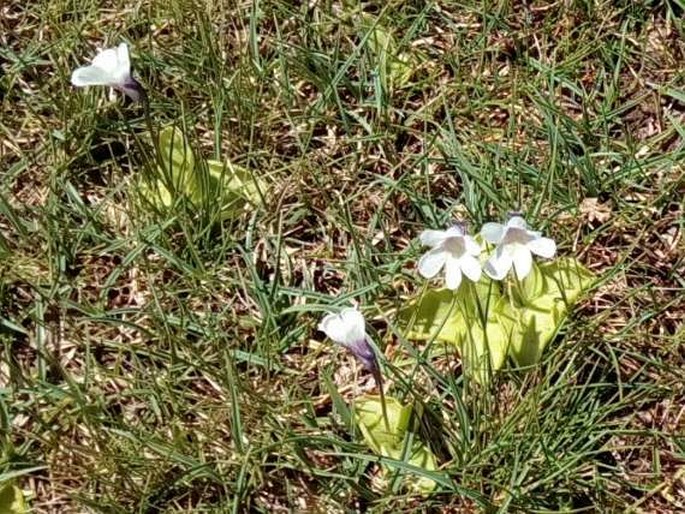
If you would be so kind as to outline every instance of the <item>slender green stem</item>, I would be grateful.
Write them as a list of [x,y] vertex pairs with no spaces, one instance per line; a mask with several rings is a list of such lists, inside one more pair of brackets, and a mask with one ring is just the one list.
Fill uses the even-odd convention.
[[377,366],[372,372],[377,385],[379,389],[380,396],[381,402],[382,413],[385,425],[387,431],[390,432],[390,427],[385,396],[384,391],[384,386],[380,370]]
[[162,170],[164,170],[163,160],[159,145],[159,141],[158,134],[154,127],[152,120],[148,97],[147,94],[143,94],[142,101],[143,107],[146,126],[153,146],[155,156],[155,162],[159,165]]

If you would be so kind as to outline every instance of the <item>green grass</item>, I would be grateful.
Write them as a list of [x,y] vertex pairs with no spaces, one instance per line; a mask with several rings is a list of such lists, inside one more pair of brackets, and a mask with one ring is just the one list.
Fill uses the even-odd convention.
[[[684,174],[685,96],[683,3],[677,0],[641,2],[399,2],[187,2],[43,2],[10,1],[0,9],[0,481],[15,477],[35,512],[609,512],[679,512],[685,508],[684,328],[685,303]],[[485,389],[465,381],[455,350],[439,358],[404,339],[394,311],[424,287],[414,268],[421,251],[415,237],[425,228],[444,228],[457,218],[470,220],[472,230],[519,207],[536,227],[558,240],[560,254],[576,256],[601,278],[550,346],[537,370],[503,372]],[[249,169],[269,185],[258,207],[216,224],[217,205],[157,214],[135,203],[132,183],[147,168],[141,142],[146,126],[141,106],[107,102],[103,89],[74,90],[68,81],[71,70],[92,58],[95,48],[129,41],[135,74],[148,89],[154,123],[185,125],[192,147],[205,158],[226,159]],[[386,355],[387,394],[424,404],[424,425],[447,479],[424,498],[379,479],[378,461],[349,422],[349,405],[373,384],[352,359],[315,330],[317,322],[330,305],[346,305],[359,301],[377,345]],[[404,82],[373,46],[375,30],[387,32],[413,72]]]

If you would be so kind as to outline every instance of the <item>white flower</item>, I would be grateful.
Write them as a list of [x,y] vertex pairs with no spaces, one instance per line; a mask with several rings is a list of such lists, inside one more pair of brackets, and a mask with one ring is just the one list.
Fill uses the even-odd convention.
[[483,269],[488,276],[496,280],[502,280],[507,274],[513,265],[518,279],[522,280],[531,272],[533,259],[532,254],[551,259],[556,253],[556,244],[551,238],[541,237],[541,233],[529,230],[527,224],[521,216],[512,216],[505,225],[497,223],[486,223],[482,228],[480,233],[483,238],[490,243],[497,245],[495,252],[486,263]]
[[131,75],[128,47],[126,43],[121,43],[118,47],[102,50],[94,58],[91,65],[78,68],[72,72],[71,82],[74,86],[81,87],[97,85],[111,87],[127,95],[134,101],[140,101],[144,95],[144,91],[142,87]]
[[366,369],[376,372],[378,368],[376,358],[365,330],[365,321],[363,316],[356,308],[347,308],[342,310],[339,314],[332,313],[325,316],[319,324],[318,329],[325,333],[330,339],[346,348],[360,360]]
[[456,225],[444,231],[432,230],[425,230],[420,235],[420,241],[425,245],[433,248],[418,261],[418,271],[424,277],[429,279],[435,277],[444,266],[446,279],[446,287],[455,290],[460,286],[463,274],[473,282],[477,282],[481,275],[481,267],[478,257],[481,252],[481,247],[473,238],[465,233],[463,227]]

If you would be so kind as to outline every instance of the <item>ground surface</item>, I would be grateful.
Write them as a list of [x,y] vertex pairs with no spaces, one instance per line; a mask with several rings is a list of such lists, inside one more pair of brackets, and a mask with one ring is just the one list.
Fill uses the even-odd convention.
[[[621,2],[338,2],[222,1],[84,2],[8,0],[0,4],[0,365],[1,479],[15,478],[35,512],[464,512],[493,511],[680,512],[685,511],[685,242],[684,231],[685,37],[681,1]],[[557,239],[560,254],[576,256],[602,279],[577,307],[536,371],[504,371],[487,388],[465,387],[458,354],[419,361],[402,380],[387,379],[389,395],[419,397],[449,443],[438,461],[451,480],[423,498],[380,480],[378,466],[357,432],[345,424],[336,405],[374,387],[355,361],[315,330],[327,306],[359,302],[387,359],[412,358],[392,312],[423,286],[415,271],[421,229],[446,227],[455,219],[466,219],[476,228],[519,207],[534,226]],[[148,89],[153,124],[182,123],[195,150],[206,158],[227,159],[252,171],[269,186],[257,206],[217,223],[215,205],[158,213],[135,202],[133,185],[145,162],[143,110],[99,89],[76,90],[68,83],[71,70],[90,61],[97,48],[129,42],[136,75]]]

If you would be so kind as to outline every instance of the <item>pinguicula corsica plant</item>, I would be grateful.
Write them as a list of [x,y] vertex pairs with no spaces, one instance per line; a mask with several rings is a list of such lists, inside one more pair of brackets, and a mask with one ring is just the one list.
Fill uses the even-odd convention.
[[122,93],[143,105],[148,134],[146,138],[152,147],[153,155],[147,159],[148,173],[140,173],[134,182],[137,195],[143,205],[162,212],[170,211],[182,203],[186,203],[193,207],[210,206],[218,212],[220,220],[235,216],[247,204],[258,204],[266,185],[249,170],[233,164],[229,160],[221,161],[197,158],[190,145],[183,130],[175,126],[168,126],[156,131],[154,126],[148,95],[142,85],[132,76],[128,44],[122,43],[115,48],[110,48],[99,51],[90,64],[73,70],[70,82],[77,87],[104,86]]
[[[425,475],[435,473],[437,466],[436,459],[430,448],[419,439],[414,437],[418,420],[414,417],[412,405],[402,405],[396,398],[386,398],[383,391],[383,383],[379,361],[369,336],[366,331],[364,316],[355,308],[346,308],[338,313],[327,314],[318,325],[318,329],[326,334],[328,338],[344,347],[360,361],[363,367],[373,375],[379,390],[379,396],[366,395],[356,400],[354,408],[354,421],[361,431],[366,443],[376,454],[400,462],[404,462],[426,471],[418,477],[414,476],[408,477],[407,485],[419,492],[427,492],[434,489],[436,481]],[[391,466],[383,466],[388,473]]]
[[[454,347],[461,356],[465,379],[485,386],[495,373],[510,362],[523,372],[540,362],[543,351],[559,330],[570,308],[593,279],[592,274],[575,259],[569,257],[555,258],[557,250],[555,241],[531,229],[520,213],[512,213],[504,224],[487,222],[476,235],[469,235],[466,223],[459,223],[444,230],[423,230],[418,240],[429,249],[417,262],[417,272],[429,281],[416,298],[399,312],[399,324],[407,340],[440,341]],[[369,447],[376,453],[387,458],[382,466],[386,471],[407,472],[407,467],[392,462],[408,463],[422,470],[407,477],[409,487],[420,492],[432,491],[439,482],[450,480],[437,470],[437,460],[421,427],[421,401],[404,403],[389,395],[377,397],[366,395],[354,401],[354,420]],[[345,309],[339,314],[328,314],[318,326],[330,338],[351,351],[374,376],[382,392],[382,383],[379,363],[364,327],[364,319],[356,309]]]
[[[446,342],[455,345],[461,354],[468,377],[482,384],[487,383],[495,372],[505,366],[508,356],[519,368],[531,367],[539,362],[543,351],[559,330],[569,309],[592,280],[592,274],[575,259],[566,257],[551,260],[556,254],[556,245],[553,240],[530,228],[520,213],[512,213],[506,223],[486,223],[475,237],[468,236],[463,225],[459,224],[444,231],[426,230],[420,236],[420,242],[432,248],[419,260],[418,271],[423,277],[434,278],[444,266],[446,278],[444,288],[428,288],[399,314],[408,339]],[[536,263],[534,256],[543,258],[544,262]],[[469,280],[460,280],[463,273]],[[481,244],[486,252],[480,253]]]

